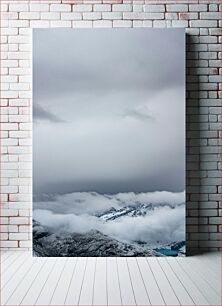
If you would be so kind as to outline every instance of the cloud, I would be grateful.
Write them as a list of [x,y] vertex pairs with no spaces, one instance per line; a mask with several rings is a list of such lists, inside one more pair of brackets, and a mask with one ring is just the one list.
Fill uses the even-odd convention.
[[[184,29],[78,29],[34,29],[33,53],[34,75],[34,109],[34,120],[38,119],[38,124],[34,124],[33,140],[34,148],[33,168],[34,174],[34,194],[63,193],[94,190],[101,193],[136,192],[161,190],[182,191],[185,185],[185,56]],[[65,119],[68,124],[60,124],[61,118]]]
[[61,119],[52,113],[47,110],[45,110],[42,106],[37,103],[34,103],[33,106],[33,112],[34,120],[36,121],[41,120],[45,120],[56,123],[62,122],[66,122],[65,121]]
[[138,205],[139,203],[148,204],[169,204],[175,206],[179,204],[184,203],[185,199],[185,192],[176,193],[165,191],[155,191],[157,192],[137,193],[131,192],[127,193],[109,194],[101,194],[94,192],[78,192],[54,196],[51,200],[48,196],[44,201],[34,201],[34,209],[44,209],[49,210],[55,213],[61,213],[68,214],[72,213],[77,215],[84,214],[93,214],[98,213],[111,208],[112,207],[117,208],[115,209],[121,208],[127,205]]
[[[185,240],[185,216],[184,193],[155,192],[157,193],[140,193],[142,194],[129,193],[113,195],[101,195],[94,193],[78,193],[69,195],[59,196],[54,202],[54,209],[52,203],[48,202],[42,203],[35,203],[34,218],[45,226],[50,226],[56,231],[64,231],[84,233],[93,229],[99,230],[103,233],[122,241],[142,241],[152,243],[159,241],[165,243],[174,241]],[[173,209],[163,205],[157,207],[144,217],[124,217],[113,221],[105,222],[95,216],[92,213],[103,209],[103,211],[110,207],[123,207],[127,205],[137,205],[142,202],[143,204],[149,203],[158,204],[171,203],[174,207]],[[65,208],[63,215],[58,206]]]

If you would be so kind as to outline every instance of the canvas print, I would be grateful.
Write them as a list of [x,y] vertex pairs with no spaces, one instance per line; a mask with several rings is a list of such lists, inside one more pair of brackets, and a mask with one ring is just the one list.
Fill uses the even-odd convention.
[[33,256],[45,256],[49,257],[62,256],[74,257],[99,256],[185,256],[185,34],[184,29],[154,29],[33,29],[33,36],[33,188]]

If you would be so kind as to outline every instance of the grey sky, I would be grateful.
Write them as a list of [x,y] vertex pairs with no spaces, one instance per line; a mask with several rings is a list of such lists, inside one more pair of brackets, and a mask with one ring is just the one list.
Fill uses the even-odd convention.
[[99,29],[95,30],[49,29],[35,29],[33,41],[34,89],[34,193],[62,193],[80,191],[96,191],[102,193],[153,191],[157,190],[182,191],[185,187],[185,37],[184,29]]

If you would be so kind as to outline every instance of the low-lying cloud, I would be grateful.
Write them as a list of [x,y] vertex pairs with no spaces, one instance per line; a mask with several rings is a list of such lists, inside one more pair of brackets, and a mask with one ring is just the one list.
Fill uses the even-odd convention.
[[[83,233],[94,229],[122,241],[140,241],[152,243],[161,242],[167,243],[168,242],[185,240],[185,207],[184,202],[185,196],[184,192],[180,193],[164,192],[142,193],[137,194],[133,193],[124,193],[113,195],[102,195],[95,193],[76,193],[59,196],[53,201],[43,202],[36,202],[34,205],[34,219],[40,222],[42,225],[51,227],[55,231],[63,231]],[[95,213],[97,213],[113,207],[117,209],[125,206],[142,204],[154,203],[154,210],[151,210],[146,216],[132,217],[127,216],[106,222],[96,216]],[[171,204],[172,208],[164,204]],[[163,204],[160,206],[156,204]]]

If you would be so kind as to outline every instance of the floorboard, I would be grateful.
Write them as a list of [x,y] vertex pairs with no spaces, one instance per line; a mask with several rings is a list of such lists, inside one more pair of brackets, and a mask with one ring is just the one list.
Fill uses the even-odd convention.
[[157,306],[166,305],[202,305],[221,305],[221,259],[219,253],[212,253],[184,258],[163,257],[159,258],[151,257],[131,258],[100,257],[78,258],[40,258],[32,257],[30,252],[18,252],[9,251],[1,253],[1,265],[2,269],[1,282],[1,305],[52,305],[56,306],[69,305],[86,305],[90,306],[95,305],[105,306],[122,305],[153,305]]

